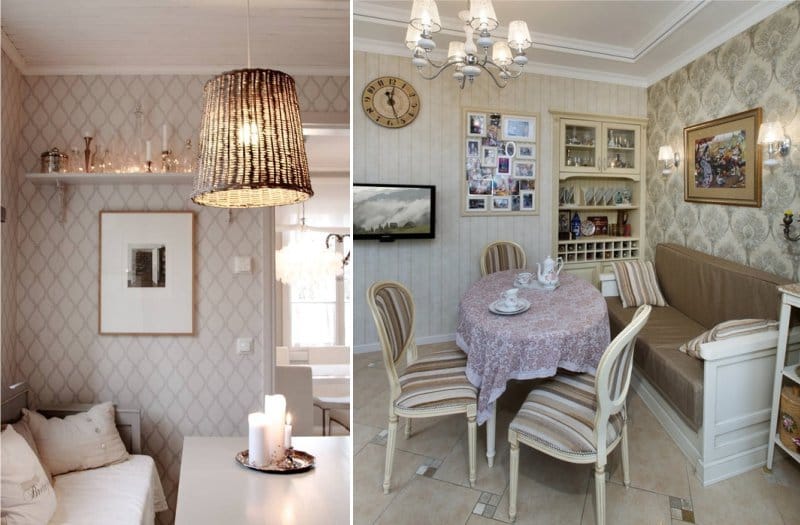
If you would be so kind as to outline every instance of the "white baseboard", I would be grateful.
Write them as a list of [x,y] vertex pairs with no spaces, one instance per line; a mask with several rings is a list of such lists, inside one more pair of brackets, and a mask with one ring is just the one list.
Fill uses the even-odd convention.
[[[416,340],[417,345],[421,345],[439,343],[455,341],[455,333],[451,334],[445,334],[422,337],[418,337]],[[353,346],[353,353],[358,354],[374,352],[380,351],[380,344],[377,342]]]

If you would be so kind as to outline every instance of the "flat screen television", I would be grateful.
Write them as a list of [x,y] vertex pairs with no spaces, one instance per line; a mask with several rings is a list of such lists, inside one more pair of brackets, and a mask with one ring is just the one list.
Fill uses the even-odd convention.
[[375,239],[386,242],[402,239],[435,239],[435,185],[425,185],[375,184],[353,183],[353,226],[354,240]]

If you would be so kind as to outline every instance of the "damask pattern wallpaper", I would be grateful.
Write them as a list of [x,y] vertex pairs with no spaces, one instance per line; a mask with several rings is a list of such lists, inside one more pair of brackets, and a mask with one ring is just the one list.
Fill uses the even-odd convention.
[[17,162],[19,143],[19,130],[21,126],[22,84],[22,76],[7,55],[2,52],[2,154],[2,180],[0,184],[0,200],[7,213],[7,222],[2,225],[0,261],[0,282],[2,309],[0,316],[0,349],[0,362],[2,362],[2,387],[12,384],[16,376],[16,362],[13,356],[16,338],[15,320],[16,316],[15,267],[17,210],[16,196],[18,187],[18,179],[17,175],[20,170]]
[[[136,106],[141,105],[144,115],[144,136],[160,146],[160,125],[167,121],[173,130],[173,147],[188,138],[196,139],[199,128],[204,76],[35,76],[21,78],[21,127],[11,131],[20,137],[17,177],[17,240],[10,253],[16,252],[16,345],[12,353],[17,371],[13,380],[25,379],[30,384],[36,405],[112,400],[120,406],[138,408],[142,411],[144,453],[155,458],[172,511],[158,515],[162,524],[173,521],[184,435],[246,435],[248,413],[260,407],[264,302],[261,249],[264,234],[261,210],[237,210],[229,224],[227,210],[199,207],[189,201],[190,186],[152,185],[92,185],[68,187],[65,220],[59,223],[59,200],[54,186],[35,186],[24,179],[24,172],[38,171],[40,154],[54,146],[67,150],[82,144],[82,129],[91,130],[103,147],[117,148],[133,136]],[[195,269],[195,336],[98,336],[97,331],[98,289],[98,213],[102,210],[167,210],[193,210],[196,214]],[[302,111],[347,112],[349,108],[349,80],[345,77],[296,77]],[[251,275],[233,275],[230,258],[235,255],[253,256],[255,272]],[[235,337],[254,337],[255,353],[237,356],[234,346]]]
[[684,201],[684,163],[668,177],[663,177],[656,164],[659,145],[669,144],[685,158],[682,128],[761,106],[764,121],[779,120],[797,145],[800,141],[800,3],[795,2],[648,88],[647,221],[647,257],[653,259],[655,245],[661,242],[672,242],[800,281],[800,244],[787,241],[783,236],[782,215],[789,208],[800,214],[800,152],[795,144],[788,159],[773,169],[762,167],[762,207],[758,208],[689,203]]

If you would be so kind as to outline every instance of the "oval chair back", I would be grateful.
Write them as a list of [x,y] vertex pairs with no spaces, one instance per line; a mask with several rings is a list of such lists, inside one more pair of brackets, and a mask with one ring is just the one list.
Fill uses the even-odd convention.
[[526,256],[522,247],[518,244],[512,241],[495,241],[486,246],[483,251],[480,260],[480,265],[481,275],[483,276],[500,271],[515,269],[522,269],[526,267]]

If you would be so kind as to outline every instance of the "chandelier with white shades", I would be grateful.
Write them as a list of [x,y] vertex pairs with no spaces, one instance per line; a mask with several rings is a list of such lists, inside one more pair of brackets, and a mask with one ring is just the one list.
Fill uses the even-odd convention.
[[436,46],[432,38],[433,34],[439,32],[442,28],[437,6],[435,0],[414,0],[405,40],[406,45],[413,53],[412,63],[426,80],[434,79],[447,69],[452,67],[454,78],[463,90],[467,80],[471,82],[485,70],[499,88],[505,87],[510,79],[520,77],[528,60],[524,51],[532,45],[530,33],[526,22],[521,20],[510,21],[506,40],[496,39],[490,34],[500,26],[491,0],[468,0],[469,9],[459,12],[459,18],[464,24],[465,41],[450,41],[446,61],[438,63],[429,56]]

